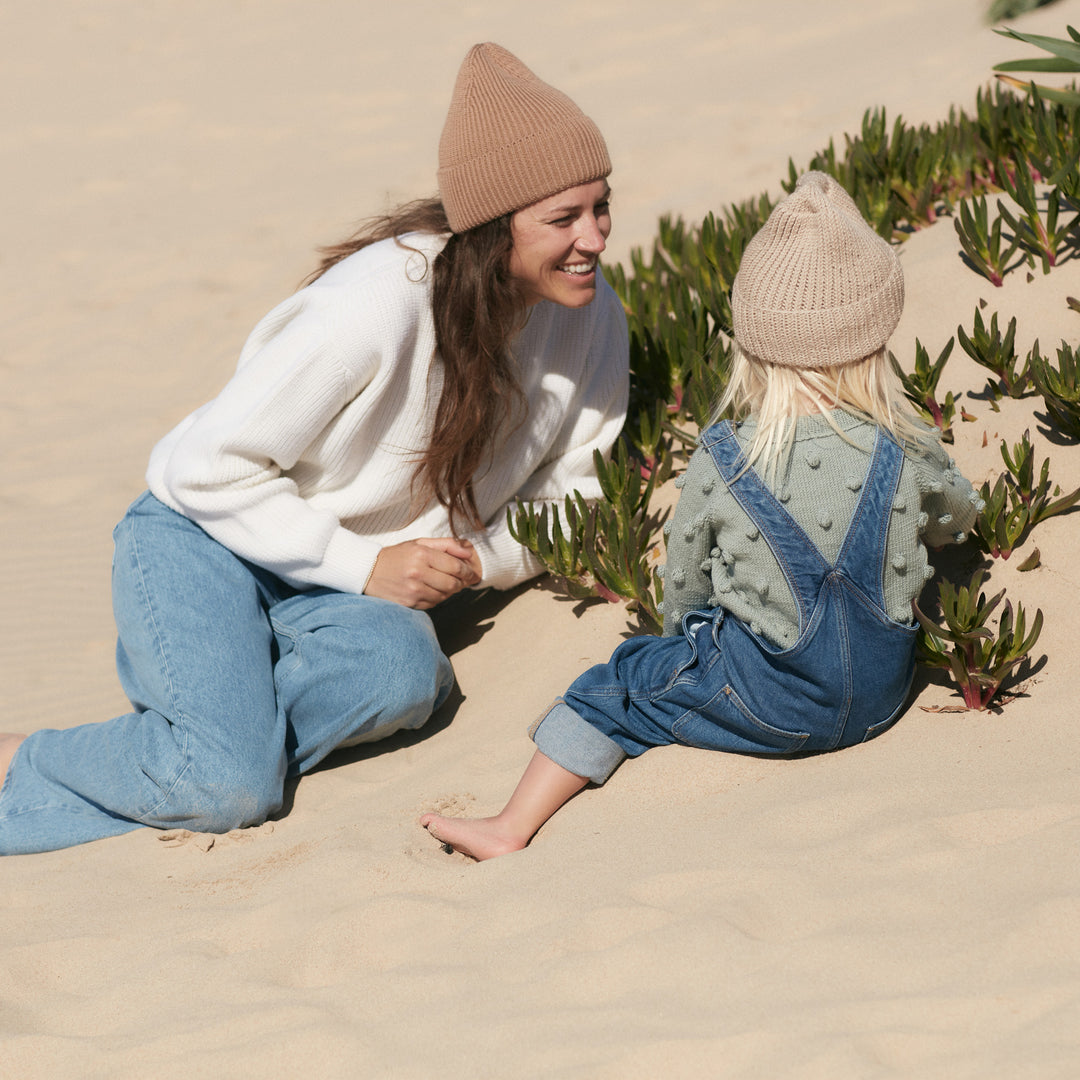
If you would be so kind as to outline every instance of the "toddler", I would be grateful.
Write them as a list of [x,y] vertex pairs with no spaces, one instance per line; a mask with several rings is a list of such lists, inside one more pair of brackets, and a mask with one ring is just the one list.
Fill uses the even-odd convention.
[[915,667],[912,603],[932,573],[925,547],[963,541],[978,515],[979,499],[926,427],[904,406],[884,348],[902,313],[905,284],[896,252],[868,226],[843,188],[824,173],[808,172],[747,247],[731,293],[735,348],[731,377],[717,413],[735,416],[707,428],[689,464],[667,542],[663,637],[637,637],[620,644],[610,660],[580,676],[532,729],[537,750],[505,808],[493,818],[465,819],[426,814],[420,821],[437,839],[478,860],[521,849],[548,818],[590,781],[601,785],[624,758],[671,742],[736,753],[782,755],[833,750],[871,739],[891,725],[904,707]]

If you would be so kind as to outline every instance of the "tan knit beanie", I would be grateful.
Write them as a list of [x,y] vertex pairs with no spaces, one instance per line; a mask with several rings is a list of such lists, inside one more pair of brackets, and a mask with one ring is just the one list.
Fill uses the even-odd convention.
[[466,56],[458,76],[439,146],[438,184],[451,229],[458,233],[572,187],[607,176],[612,169],[605,143],[595,124],[564,94],[540,80],[512,54],[496,44],[476,44]]
[[735,339],[745,352],[775,364],[799,368],[833,367],[858,361],[882,348],[898,324],[904,304],[904,282],[900,261],[889,243],[870,229],[847,192],[831,176],[812,170],[799,178],[794,192],[775,208],[767,221],[746,247],[732,290],[732,309]]

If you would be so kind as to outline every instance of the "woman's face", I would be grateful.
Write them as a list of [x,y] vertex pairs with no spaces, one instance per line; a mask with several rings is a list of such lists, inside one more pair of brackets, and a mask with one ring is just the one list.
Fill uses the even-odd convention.
[[572,309],[590,304],[595,295],[598,256],[604,251],[611,226],[609,207],[610,189],[605,178],[564,190],[518,211],[510,218],[513,241],[509,267],[511,275],[524,286],[527,302],[530,306],[541,300],[549,300]]

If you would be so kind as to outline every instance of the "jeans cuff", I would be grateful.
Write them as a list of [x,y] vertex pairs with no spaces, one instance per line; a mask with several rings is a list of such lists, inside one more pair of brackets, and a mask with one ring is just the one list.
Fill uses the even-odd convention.
[[530,734],[538,749],[557,764],[578,776],[586,777],[595,784],[603,784],[627,755],[619,745],[588,723],[560,698],[530,730]]

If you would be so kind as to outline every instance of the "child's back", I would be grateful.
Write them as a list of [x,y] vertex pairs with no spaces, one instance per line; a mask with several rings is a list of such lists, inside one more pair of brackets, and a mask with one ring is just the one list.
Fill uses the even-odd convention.
[[[667,534],[664,610],[664,636],[681,633],[681,618],[690,610],[722,606],[775,645],[789,648],[799,635],[797,607],[779,564],[746,511],[719,477],[709,451],[698,448],[683,479],[680,500]],[[878,427],[839,409],[832,412],[831,423],[819,415],[799,416],[793,443],[780,474],[765,483],[830,565],[835,563],[858,501]],[[933,572],[925,549],[963,540],[974,519],[976,495],[928,429],[920,443],[923,452],[906,454],[888,524],[883,584],[886,611],[894,621],[911,622],[911,604]],[[757,423],[748,418],[735,431],[744,453],[751,445]]]

